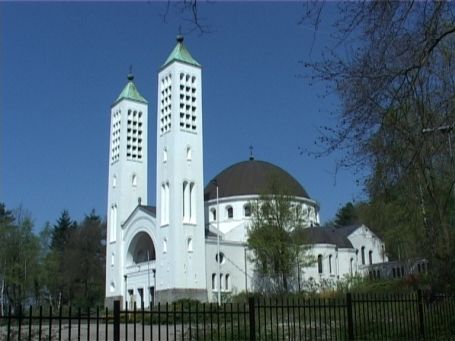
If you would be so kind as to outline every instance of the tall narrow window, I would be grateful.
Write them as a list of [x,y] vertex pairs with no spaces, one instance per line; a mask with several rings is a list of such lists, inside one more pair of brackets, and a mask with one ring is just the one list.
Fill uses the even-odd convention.
[[332,255],[329,255],[329,260],[328,258],[329,262],[329,273],[332,274]]
[[187,248],[188,252],[193,252],[193,241],[191,237],[189,239],[188,237],[187,244]]
[[195,223],[196,221],[196,195],[195,184],[196,183],[192,182],[190,184],[190,221],[191,223]]
[[365,265],[365,248],[366,247],[362,246],[361,251],[361,255],[362,265]]
[[170,186],[169,182],[166,182],[165,187],[166,198],[165,215],[165,221],[168,225],[169,224],[170,206]]
[[323,259],[322,255],[318,255],[317,259],[318,261],[318,273],[321,274],[323,273],[323,265],[322,261]]
[[353,258],[350,258],[350,268],[349,268],[351,276],[353,273],[353,260],[354,262]]
[[182,207],[183,211],[182,213],[184,222],[188,222],[189,218],[189,198],[190,194],[189,187],[189,183],[186,181],[183,182],[182,197]]
[[166,194],[166,184],[162,184],[161,187],[161,225],[167,224],[166,223],[166,207],[167,201]]
[[214,272],[212,275],[212,290],[216,291],[214,290],[216,290],[216,275]]
[[116,234],[117,216],[117,207],[116,205],[112,205],[111,207],[110,218],[110,241],[113,242],[116,240]]
[[193,160],[192,159],[192,151],[190,147],[188,146],[186,149],[186,159],[189,161]]
[[230,276],[231,275],[227,274],[225,276],[225,290],[228,291],[229,291],[230,287]]
[[163,163],[166,163],[167,161],[167,147],[165,147],[163,151]]
[[371,249],[369,252],[369,263],[370,265],[373,264],[373,252]]
[[132,176],[132,186],[135,187],[137,186],[137,176],[138,175],[134,174]]
[[246,204],[244,207],[244,216],[246,217],[250,217],[251,215],[251,206],[250,204]]
[[214,221],[216,220],[216,210],[217,209],[213,208],[210,210],[211,214],[211,220]]
[[227,206],[226,208],[227,216],[229,219],[233,218],[233,210],[232,206]]

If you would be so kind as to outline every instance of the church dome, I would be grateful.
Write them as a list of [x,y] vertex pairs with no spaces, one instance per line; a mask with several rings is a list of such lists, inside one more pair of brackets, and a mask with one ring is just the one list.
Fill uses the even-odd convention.
[[[294,177],[280,167],[264,161],[253,160],[249,160],[234,164],[225,169],[213,178],[218,183],[219,189],[219,198],[246,195],[258,195],[262,193],[266,190],[272,176],[276,176],[289,192],[289,194],[298,197],[310,198],[306,191]],[[216,186],[212,180],[205,188],[204,195],[204,200],[216,199]]]

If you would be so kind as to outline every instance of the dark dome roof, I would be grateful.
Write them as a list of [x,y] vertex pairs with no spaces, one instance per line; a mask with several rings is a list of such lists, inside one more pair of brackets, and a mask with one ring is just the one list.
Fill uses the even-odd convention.
[[[250,160],[237,163],[227,168],[214,177],[218,183],[219,189],[219,198],[243,195],[254,195],[263,193],[267,188],[271,176],[276,176],[290,194],[294,196],[309,198],[309,196],[305,190],[294,177],[281,168],[268,162],[253,160]],[[216,185],[211,181],[205,188],[204,195],[205,200],[216,199]]]

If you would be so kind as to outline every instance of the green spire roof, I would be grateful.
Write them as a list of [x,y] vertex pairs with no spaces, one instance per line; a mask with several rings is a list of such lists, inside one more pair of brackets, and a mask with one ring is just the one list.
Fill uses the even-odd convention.
[[179,35],[177,37],[177,44],[165,62],[162,66],[163,67],[167,66],[169,64],[174,61],[178,61],[192,65],[200,67],[201,65],[194,59],[186,48],[183,43],[183,36]]
[[134,80],[134,76],[130,73],[129,75],[128,73],[128,82],[127,84],[122,91],[115,101],[114,104],[118,102],[123,99],[127,99],[147,104],[148,103],[144,97],[140,94],[135,85],[133,81]]

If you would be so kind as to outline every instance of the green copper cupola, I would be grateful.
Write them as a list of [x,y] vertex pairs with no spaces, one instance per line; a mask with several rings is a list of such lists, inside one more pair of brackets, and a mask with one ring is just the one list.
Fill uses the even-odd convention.
[[184,63],[199,67],[201,67],[201,66],[191,55],[184,45],[183,42],[184,39],[182,35],[178,35],[176,39],[177,40],[177,44],[161,68],[163,68],[175,61],[183,62]]
[[132,73],[130,72],[127,77],[128,81],[128,82],[120,94],[114,102],[113,105],[117,103],[121,100],[126,99],[146,104],[148,103],[146,99],[140,94],[134,82],[134,77]]

